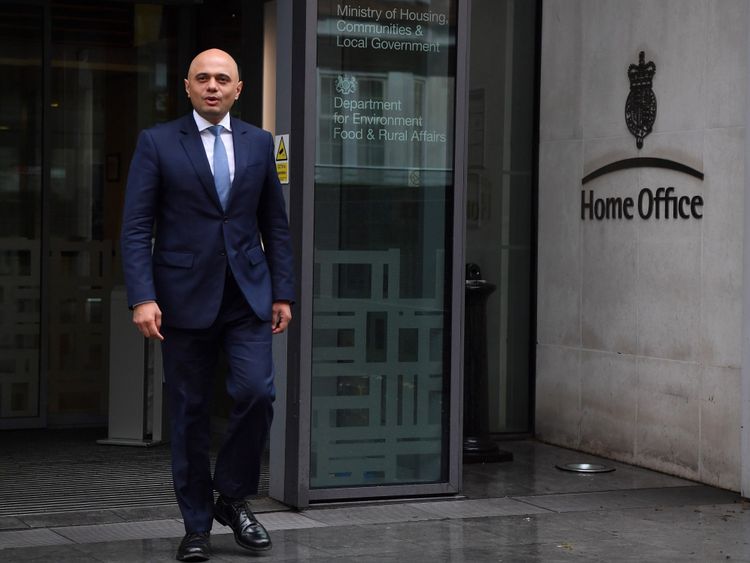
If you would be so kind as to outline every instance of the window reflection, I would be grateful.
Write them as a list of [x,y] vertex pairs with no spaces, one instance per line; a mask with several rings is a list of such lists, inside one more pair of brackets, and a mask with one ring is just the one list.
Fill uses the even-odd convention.
[[[46,2],[0,2],[0,68],[6,87],[0,94],[0,365],[0,427],[17,425],[11,418],[37,418],[21,424],[43,424],[47,414],[49,426],[102,423],[107,412],[110,292],[113,286],[122,282],[118,245],[121,211],[128,166],[139,130],[169,120],[188,109],[181,81],[191,56],[202,47],[219,46],[233,53],[247,52],[247,15],[258,7],[236,0],[207,0],[197,3],[50,0]],[[40,333],[42,292],[47,296],[46,333]],[[40,412],[40,376],[48,388],[46,412]],[[48,350],[49,366],[40,375],[40,349]],[[251,105],[242,97],[237,113]]]
[[73,2],[55,2],[51,7],[52,66],[49,70],[51,107],[49,112],[50,176],[47,194],[50,210],[48,227],[49,239],[49,415],[51,419],[92,419],[106,415],[110,296],[113,286],[121,282],[118,242],[121,210],[128,167],[138,130],[173,117],[176,112],[177,73],[175,25],[178,11],[172,6],[107,2],[86,5]]
[[41,183],[42,63],[41,7],[18,4],[2,4],[0,8],[0,50],[3,54],[0,69],[5,87],[0,91],[0,336],[0,419],[39,416],[40,289],[41,209],[40,205]]
[[536,2],[516,0],[474,0],[472,5],[468,147],[466,261],[480,266],[483,278],[497,287],[487,301],[488,389],[487,405],[491,432],[528,432],[530,400],[530,334],[532,267],[532,218],[534,149],[533,144],[534,118],[534,66],[536,42]]

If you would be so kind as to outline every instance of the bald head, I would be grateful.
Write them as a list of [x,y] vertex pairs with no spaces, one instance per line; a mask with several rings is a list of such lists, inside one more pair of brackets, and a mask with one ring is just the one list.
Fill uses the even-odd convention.
[[220,122],[229,111],[234,103],[239,97],[243,85],[239,78],[239,73],[236,61],[227,53],[218,49],[209,49],[198,54],[190,64],[187,77],[184,81],[186,92],[196,112],[210,122],[216,124]]
[[223,50],[213,48],[206,50],[198,54],[192,61],[188,70],[188,79],[196,73],[196,68],[200,68],[207,64],[228,65],[232,70],[234,79],[239,81],[239,73],[238,66],[233,57]]

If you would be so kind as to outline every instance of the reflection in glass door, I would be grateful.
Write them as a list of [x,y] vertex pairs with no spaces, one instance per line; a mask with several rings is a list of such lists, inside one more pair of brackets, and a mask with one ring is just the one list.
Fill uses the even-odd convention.
[[[109,357],[109,305],[111,289],[122,282],[118,247],[121,209],[128,168],[138,131],[189,111],[181,80],[191,58],[199,49],[218,46],[238,54],[240,65],[252,70],[256,51],[246,49],[246,29],[261,2],[206,0],[196,3],[49,0],[0,4],[0,69],[4,84],[0,99],[0,429],[23,426],[103,426],[107,421]],[[252,106],[242,99],[237,111],[252,111]]]
[[40,284],[41,244],[42,108],[42,10],[38,5],[4,4],[0,6],[0,74],[3,78],[3,87],[0,91],[0,428],[12,425],[35,425],[42,416],[40,400],[40,332],[41,304]]
[[483,278],[497,287],[487,301],[488,395],[483,406],[489,410],[489,430],[494,433],[525,433],[531,431],[530,414],[532,367],[530,359],[532,321],[534,237],[533,211],[535,154],[534,150],[535,80],[537,2],[524,0],[472,0],[468,150],[466,261],[478,265]]
[[49,134],[50,177],[47,198],[50,211],[47,226],[49,246],[49,423],[71,425],[100,423],[106,420],[110,297],[113,286],[121,281],[118,243],[121,209],[128,166],[139,129],[174,116],[175,88],[179,83],[176,63],[167,59],[174,55],[175,37],[170,35],[170,17],[175,8],[153,5],[109,2],[83,5],[75,2],[55,2],[51,8],[51,48]]

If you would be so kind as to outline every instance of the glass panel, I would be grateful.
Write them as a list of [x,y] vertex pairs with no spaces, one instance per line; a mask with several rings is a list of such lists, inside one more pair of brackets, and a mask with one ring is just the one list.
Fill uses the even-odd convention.
[[39,416],[40,287],[41,193],[42,55],[42,9],[37,6],[2,4],[0,8],[0,71],[5,87],[0,90],[0,418]]
[[474,0],[472,5],[469,118],[466,261],[480,266],[482,278],[496,286],[487,303],[488,401],[483,407],[489,409],[490,432],[529,432],[529,389],[530,377],[529,352],[532,251],[532,223],[534,111],[534,79],[536,2],[513,0]]
[[114,284],[122,283],[118,244],[121,212],[128,166],[139,130],[176,116],[181,77],[176,58],[178,7],[116,2],[82,3],[57,1],[51,5],[52,65],[50,71],[51,105],[49,129],[50,145],[49,235],[50,239],[49,416],[53,423],[101,419],[107,412],[107,390],[110,294]]
[[315,184],[315,206],[311,468],[311,488],[438,482],[447,480],[449,380],[450,269],[445,245],[452,239],[453,157],[455,72],[456,2],[452,0],[372,1],[355,3],[329,0],[318,2],[318,118]]

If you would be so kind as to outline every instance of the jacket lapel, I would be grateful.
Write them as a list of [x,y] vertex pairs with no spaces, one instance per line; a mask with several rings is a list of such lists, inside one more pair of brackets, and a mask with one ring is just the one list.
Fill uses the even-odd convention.
[[207,193],[212,200],[221,210],[221,205],[219,200],[214,181],[200,134],[194,119],[191,113],[183,119],[180,128],[181,136],[180,141],[194,169],[196,174]]
[[231,118],[232,135],[234,148],[235,172],[231,190],[230,191],[228,203],[232,201],[233,195],[242,184],[246,170],[250,153],[249,140],[247,133],[247,129],[241,121]]

